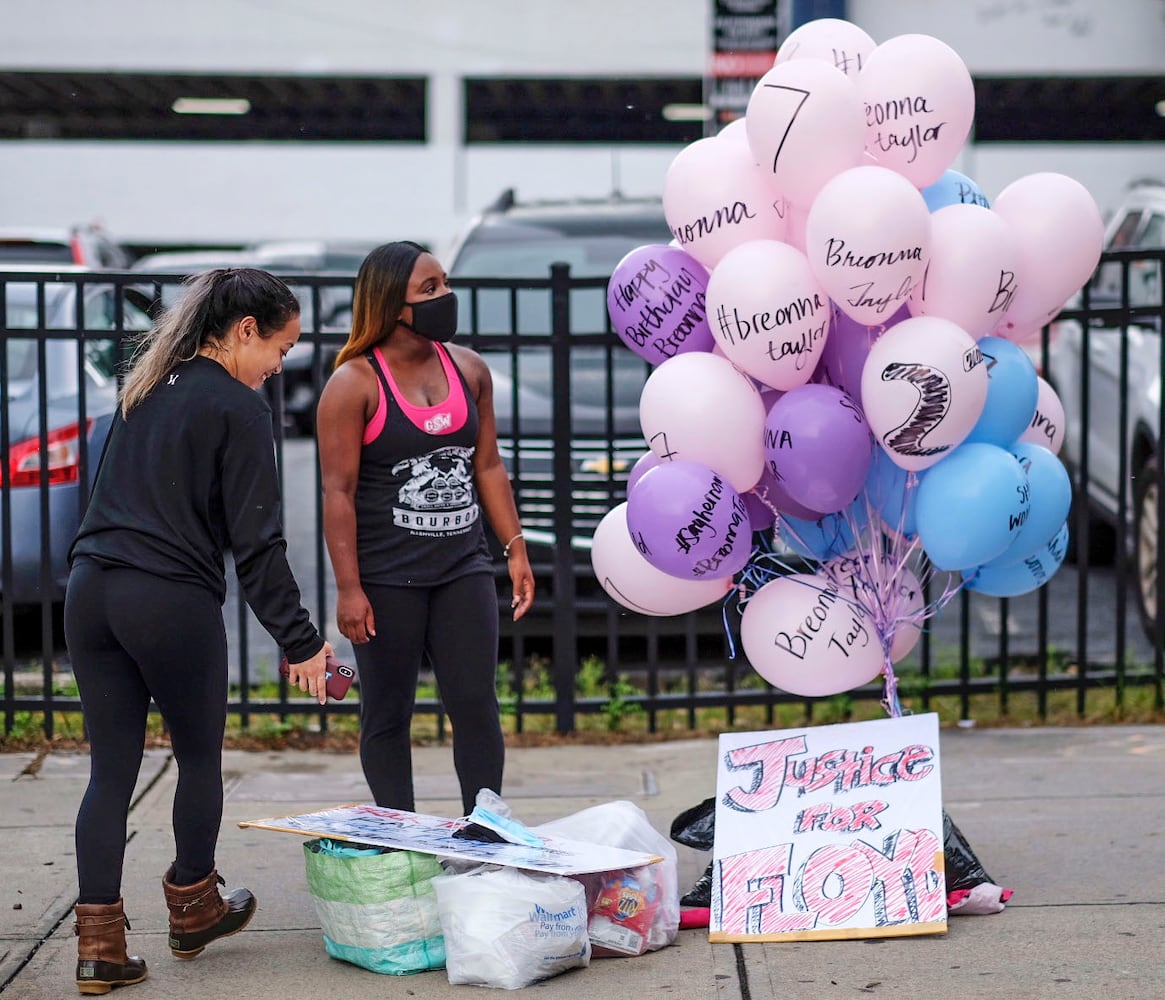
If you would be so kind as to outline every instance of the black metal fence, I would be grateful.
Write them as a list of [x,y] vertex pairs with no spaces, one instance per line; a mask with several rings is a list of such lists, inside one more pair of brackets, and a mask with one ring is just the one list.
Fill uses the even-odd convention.
[[[801,699],[770,687],[751,670],[738,644],[739,616],[732,601],[671,619],[635,615],[613,603],[596,581],[589,559],[589,534],[605,512],[625,498],[626,473],[647,448],[638,425],[637,396],[649,369],[614,337],[605,315],[605,279],[572,278],[564,264],[538,280],[468,279],[458,282],[464,342],[482,353],[493,371],[499,440],[513,480],[539,586],[535,609],[520,623],[510,621],[505,566],[496,562],[502,635],[499,691],[516,732],[541,727],[568,733],[597,718],[612,727],[631,721],[648,732],[772,725],[785,705],[818,720],[847,716],[858,703],[876,706],[884,692],[875,683],[832,699]],[[1165,464],[1162,458],[1162,251],[1109,253],[1078,304],[1062,312],[1033,353],[1067,410],[1065,458],[1078,491],[1071,520],[1075,555],[1046,586],[1021,598],[998,600],[964,592],[927,623],[916,650],[897,667],[904,703],[959,719],[1008,715],[1023,698],[1025,715],[1044,720],[1057,712],[1122,714],[1134,699],[1160,711],[1165,683],[1155,576],[1162,560],[1165,493],[1145,485]],[[156,304],[174,293],[176,275],[70,272],[0,273],[0,569],[4,732],[80,730],[80,711],[60,630],[67,548],[84,507],[115,398],[117,378]],[[288,278],[304,303],[302,343],[281,377],[268,382],[289,517],[289,553],[313,618],[344,653],[332,621],[335,593],[321,531],[322,510],[316,446],[310,434],[312,407],[343,338],[352,279],[306,274]],[[231,643],[231,711],[245,728],[260,720],[305,718],[320,728],[358,711],[358,697],[320,707],[305,703],[273,672],[278,652],[233,589],[226,610]],[[436,691],[418,696],[417,713],[443,732],[444,714]]]

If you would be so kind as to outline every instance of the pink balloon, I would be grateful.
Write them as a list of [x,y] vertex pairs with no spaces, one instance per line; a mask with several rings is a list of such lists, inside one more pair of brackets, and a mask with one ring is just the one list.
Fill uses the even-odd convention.
[[706,302],[716,344],[733,364],[771,388],[788,390],[806,383],[816,368],[830,329],[830,301],[811,271],[804,254],[781,241],[755,240],[737,247],[725,254],[709,279]]
[[749,598],[741,618],[741,643],[752,667],[768,682],[789,693],[806,697],[823,697],[842,693],[872,681],[883,670],[883,649],[871,617],[859,604],[846,599],[838,583],[822,574],[798,574],[785,575],[767,583]]
[[923,470],[940,461],[968,436],[982,412],[987,397],[988,377],[980,348],[969,335],[950,321],[932,317],[914,317],[889,328],[872,346],[862,374],[861,390],[864,410],[871,430],[894,464],[909,471]]
[[853,79],[857,77],[870,53],[874,50],[876,43],[864,30],[849,21],[833,18],[818,18],[804,24],[792,31],[778,49],[775,66],[794,59],[813,59],[827,62]]
[[772,187],[792,204],[809,206],[824,184],[837,174],[861,163],[865,139],[860,95],[857,87],[843,72],[820,60],[804,59],[777,64],[761,78],[751,93],[745,116],[748,140],[757,164],[769,172]]
[[884,647],[891,634],[890,658],[893,663],[899,662],[910,653],[920,638],[923,619],[924,593],[917,577],[909,568],[884,561],[879,565],[869,553],[832,559],[823,566],[823,573],[840,584],[843,595],[863,606],[881,631],[880,639]]
[[685,580],[666,573],[652,566],[635,546],[627,527],[627,503],[623,502],[608,512],[596,527],[592,540],[591,559],[596,577],[608,595],[623,607],[641,614],[658,617],[684,614],[720,600],[733,588],[731,576],[713,580]]
[[1019,441],[1032,443],[1045,448],[1054,454],[1058,454],[1063,444],[1066,420],[1064,408],[1057,394],[1050,384],[1043,377],[1038,377],[1038,392],[1036,410],[1029,427],[1020,437]]
[[936,38],[921,34],[904,34],[887,40],[873,50],[866,60],[857,84],[865,107],[866,148],[880,165],[897,171],[919,189],[935,183],[957,157],[970,132],[974,117],[974,87],[968,67],[952,48]]
[[1016,291],[1016,277],[1019,265],[1019,249],[1010,227],[990,209],[972,204],[954,204],[938,210],[931,215],[932,231],[931,258],[922,283],[914,289],[909,302],[911,314],[917,316],[934,316],[952,321],[977,340],[991,332],[1002,320]]
[[877,326],[890,318],[920,284],[931,254],[931,217],[921,193],[899,173],[880,167],[862,166],[845,171],[827,183],[811,206],[806,224],[806,253],[812,271],[839,308],[858,323]]
[[665,218],[677,243],[706,267],[712,268],[729,249],[751,239],[783,239],[786,224],[775,206],[781,203],[746,145],[732,139],[713,137],[698,140],[684,147],[673,159],[665,175],[662,196]]
[[643,435],[654,453],[666,461],[681,460],[702,463],[722,474],[739,493],[748,490],[759,480],[764,466],[763,429],[766,411],[752,379],[727,360],[708,352],[691,352],[666,360],[650,373],[641,392],[639,410]]
[[1025,175],[1007,186],[993,201],[991,209],[1011,227],[1019,249],[1018,286],[1002,328],[1009,339],[1016,339],[1010,331],[1014,331],[1020,338],[1048,322],[1085,283],[1096,269],[1103,248],[1104,224],[1094,198],[1082,184],[1064,174],[1045,172]]

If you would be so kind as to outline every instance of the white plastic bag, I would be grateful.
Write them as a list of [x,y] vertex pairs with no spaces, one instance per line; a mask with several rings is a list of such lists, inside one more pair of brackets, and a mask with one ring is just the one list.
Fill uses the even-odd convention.
[[[675,941],[678,932],[680,915],[677,853],[670,841],[655,829],[642,809],[630,801],[620,800],[601,804],[532,828],[535,832],[608,847],[625,849],[661,856],[664,860],[655,864],[625,871],[577,877],[586,886],[593,957],[631,956],[665,947]],[[643,934],[644,911],[651,909],[650,925]]]
[[449,983],[518,989],[590,962],[591,950],[587,927],[587,907],[584,889],[578,881],[560,876],[487,865],[464,873],[440,875],[433,880],[445,945],[446,966]]

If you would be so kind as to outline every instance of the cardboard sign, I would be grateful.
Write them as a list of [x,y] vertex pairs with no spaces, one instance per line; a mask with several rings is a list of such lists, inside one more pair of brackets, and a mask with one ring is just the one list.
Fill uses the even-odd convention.
[[239,822],[239,826],[408,850],[462,860],[564,875],[623,870],[663,861],[659,856],[579,842],[560,837],[537,834],[537,843],[493,843],[454,837],[455,833],[467,824],[465,819],[449,819],[366,804],[350,804],[314,813]]
[[937,716],[933,713],[876,721],[765,732],[721,735],[719,742],[710,941],[728,942],[863,938],[945,932],[947,919]]

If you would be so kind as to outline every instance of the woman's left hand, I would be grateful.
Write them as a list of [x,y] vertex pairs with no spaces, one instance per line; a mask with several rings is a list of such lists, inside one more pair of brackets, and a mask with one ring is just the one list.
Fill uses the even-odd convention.
[[517,622],[529,609],[533,604],[535,586],[532,572],[526,553],[522,551],[512,553],[508,560],[508,568],[513,588],[513,593],[511,605],[513,612],[513,620]]

